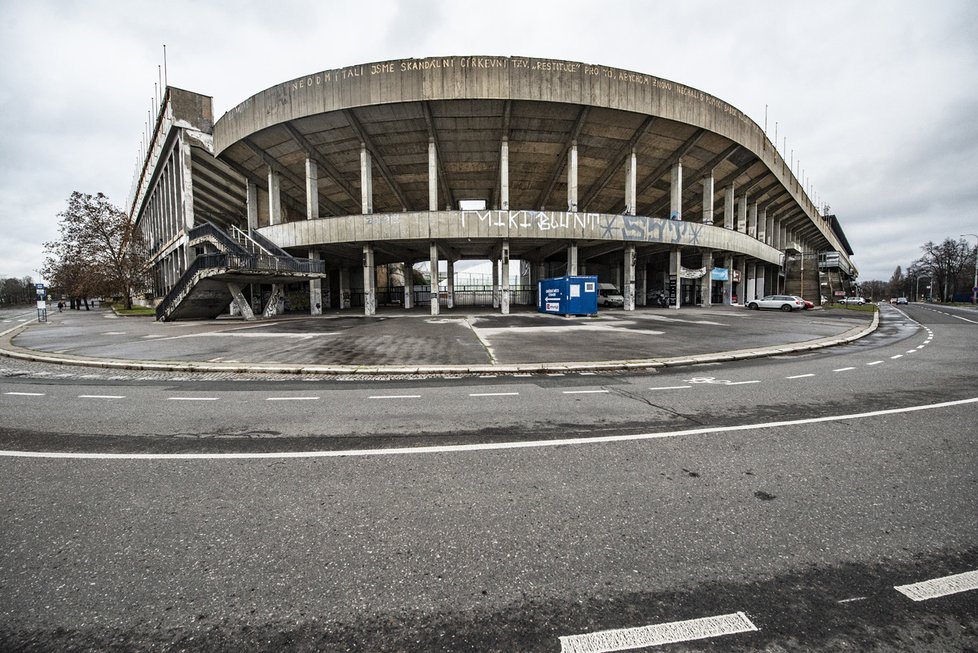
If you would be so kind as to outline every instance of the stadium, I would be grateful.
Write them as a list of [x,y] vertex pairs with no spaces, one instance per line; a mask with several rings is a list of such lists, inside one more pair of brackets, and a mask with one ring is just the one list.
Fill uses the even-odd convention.
[[[516,304],[534,304],[539,279],[588,274],[622,289],[625,310],[635,310],[661,295],[669,306],[735,304],[772,293],[797,294],[818,304],[845,290],[856,276],[851,249],[837,217],[821,213],[765,131],[738,109],[700,90],[650,75],[592,64],[523,57],[453,56],[378,62],[315,72],[256,93],[214,121],[211,97],[167,86],[144,158],[139,162],[128,207],[149,248],[158,319],[205,318],[231,313],[249,318],[289,311],[317,314],[328,309],[359,309],[371,316],[380,307],[447,309],[465,305],[491,305],[506,314]],[[460,284],[456,270],[478,264],[487,272],[484,283]]]

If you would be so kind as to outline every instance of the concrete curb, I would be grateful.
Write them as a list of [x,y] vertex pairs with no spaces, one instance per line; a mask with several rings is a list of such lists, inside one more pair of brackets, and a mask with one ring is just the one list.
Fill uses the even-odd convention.
[[868,335],[878,329],[880,313],[876,311],[870,324],[866,327],[856,326],[839,335],[799,343],[687,356],[656,359],[472,365],[364,366],[352,365],[291,365],[248,363],[213,363],[170,361],[151,361],[93,358],[60,354],[49,354],[14,346],[12,340],[19,332],[33,325],[33,320],[0,332],[0,356],[30,361],[64,365],[144,371],[163,371],[193,373],[247,373],[340,376],[471,375],[564,372],[638,370],[750,359],[813,350],[850,343]]

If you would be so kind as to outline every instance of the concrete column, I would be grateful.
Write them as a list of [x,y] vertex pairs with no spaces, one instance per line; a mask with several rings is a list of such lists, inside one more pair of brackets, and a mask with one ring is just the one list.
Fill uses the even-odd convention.
[[233,301],[232,306],[242,315],[245,320],[254,320],[255,316],[249,303],[242,292],[242,287],[238,284],[229,282],[227,286],[232,295]]
[[567,202],[567,210],[573,212],[577,212],[578,196],[578,148],[576,140],[574,140],[568,153],[567,178],[567,189],[568,193]]
[[755,265],[755,284],[756,298],[760,298],[766,295],[766,264],[759,262]]
[[746,263],[747,278],[746,285],[746,292],[745,303],[757,298],[756,291],[756,264],[753,260]]
[[263,317],[268,318],[280,313],[282,309],[282,304],[284,301],[284,290],[282,284],[272,284],[272,290],[268,301],[263,311]]
[[339,269],[339,290],[340,294],[339,303],[341,309],[347,309],[351,308],[351,297],[350,274],[350,269],[344,266]]
[[372,158],[370,153],[367,149],[365,143],[361,143],[360,159],[361,169],[361,198],[362,214],[373,214],[373,209],[372,170]]
[[509,153],[508,138],[504,137],[501,144],[500,165],[500,210],[509,210]]
[[566,274],[569,276],[575,276],[579,274],[578,269],[578,248],[576,242],[572,242],[568,245],[567,254],[567,270]]
[[648,259],[636,263],[636,304],[643,307],[647,305],[647,296],[648,292],[647,281],[647,269]]
[[679,309],[681,305],[681,301],[682,279],[680,278],[681,264],[681,251],[680,247],[673,247],[669,256],[669,274],[674,276],[676,281],[676,289],[674,303],[670,308]]
[[[773,247],[773,245],[775,238],[775,220],[773,216],[767,216],[766,219],[765,243]],[[766,216],[766,210],[764,215]]]
[[758,207],[757,203],[754,202],[749,205],[749,210],[747,228],[747,234],[752,237],[757,238],[757,229]]
[[413,282],[413,261],[404,261],[402,265],[404,277],[404,294],[403,305],[405,309],[410,309],[414,307]]
[[714,178],[711,172],[702,182],[703,188],[703,212],[702,223],[708,225],[713,225],[714,221]]
[[509,314],[510,310],[510,292],[509,269],[509,264],[510,252],[508,240],[504,240],[502,245],[501,256],[501,275],[502,289],[500,301],[501,314]]
[[701,267],[706,268],[705,274],[700,281],[700,285],[701,305],[705,307],[712,307],[712,280],[713,258],[713,251],[709,249],[702,249]]
[[634,311],[636,303],[636,285],[635,278],[636,256],[634,243],[626,243],[624,252],[623,277],[624,310],[629,311]]
[[734,262],[733,256],[728,254],[724,258],[724,264],[728,272],[728,279],[724,282],[723,299],[723,303],[727,305],[733,305],[732,296],[733,292]]
[[364,298],[364,315],[371,316],[376,313],[376,273],[374,257],[374,249],[372,244],[368,243],[363,245],[363,276]]
[[626,168],[626,183],[625,187],[626,195],[625,201],[626,205],[626,213],[629,215],[636,215],[637,207],[636,208],[637,198],[637,157],[635,149],[632,149]]
[[454,260],[448,257],[447,262],[447,300],[446,307],[450,309],[454,308]]
[[430,245],[430,254],[431,286],[430,301],[431,315],[438,315],[440,310],[438,278],[439,256],[437,245],[433,240]]
[[735,216],[735,189],[734,184],[730,184],[727,188],[724,189],[724,214],[723,212],[724,227],[731,230],[735,228],[736,219]]
[[768,222],[766,210],[762,211],[759,211],[757,217],[757,238],[761,243],[766,243],[767,233],[767,222]]
[[679,160],[672,166],[671,175],[670,204],[670,220],[682,220],[682,165]]
[[259,211],[258,202],[258,188],[256,184],[251,182],[247,182],[246,187],[246,201],[247,223],[247,229],[249,233],[254,229],[258,229],[258,215]]
[[492,275],[492,307],[495,309],[500,307],[500,293],[499,270],[499,261],[496,259],[491,259]]
[[537,281],[544,279],[546,271],[545,263],[542,259],[534,264],[535,272],[535,277]]
[[319,218],[318,173],[317,163],[312,159],[307,157],[305,163],[306,205],[306,215],[308,221]]
[[268,173],[268,190],[269,212],[269,221],[270,225],[280,224],[282,221],[281,200],[280,179],[280,175],[269,168]]
[[428,180],[429,202],[429,211],[438,211],[438,179],[437,156],[436,146],[433,138],[429,138],[428,147]]
[[736,269],[739,273],[740,279],[738,283],[737,291],[738,303],[746,305],[747,297],[747,261],[746,257],[737,257]]
[[781,249],[781,227],[779,219],[772,217],[771,220],[771,245],[776,249]]
[[738,201],[737,210],[738,217],[737,220],[737,230],[741,233],[747,233],[747,196],[745,195]]
[[[310,315],[322,315],[322,279],[318,278],[314,278],[309,280],[309,293]],[[308,258],[314,260],[318,260],[320,255],[314,250],[308,250]]]

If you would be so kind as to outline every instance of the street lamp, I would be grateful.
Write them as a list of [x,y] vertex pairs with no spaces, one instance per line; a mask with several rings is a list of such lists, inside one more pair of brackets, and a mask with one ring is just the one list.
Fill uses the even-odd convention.
[[978,305],[978,235],[974,234],[961,234],[961,237],[968,236],[976,237],[976,252],[975,269],[972,293],[972,301],[973,305]]
[[915,302],[919,302],[919,282],[921,278],[927,278],[931,281],[933,276],[925,275],[923,276],[917,276],[914,296]]

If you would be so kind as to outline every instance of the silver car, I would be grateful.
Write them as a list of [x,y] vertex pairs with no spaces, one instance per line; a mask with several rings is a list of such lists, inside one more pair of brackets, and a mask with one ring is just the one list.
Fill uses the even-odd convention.
[[762,298],[749,301],[746,306],[749,309],[755,310],[766,309],[778,309],[787,312],[795,310],[801,310],[805,308],[805,304],[803,299],[797,296],[783,295],[769,295]]

